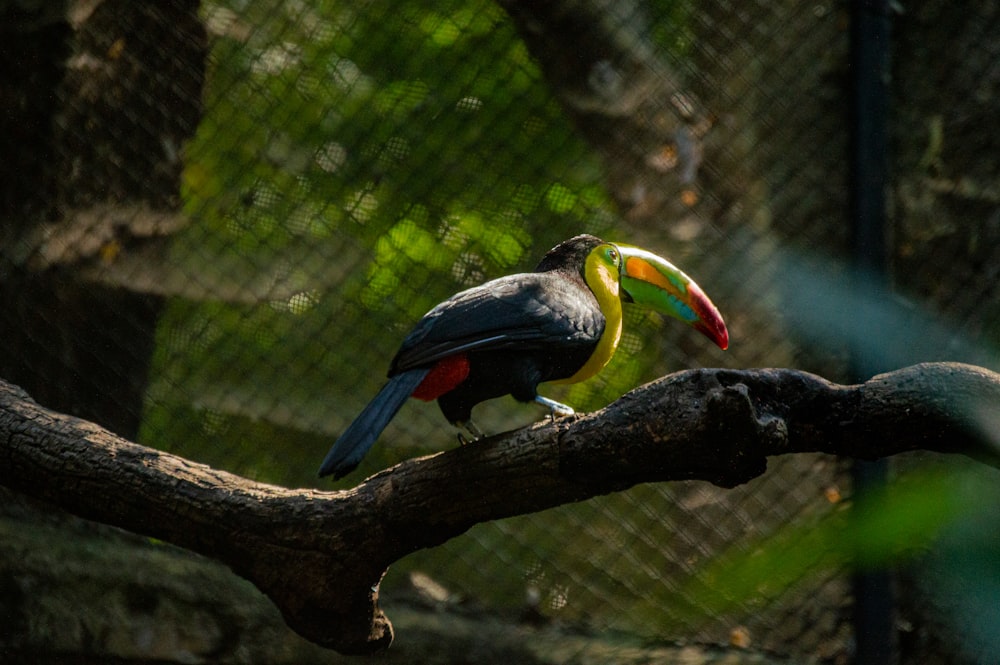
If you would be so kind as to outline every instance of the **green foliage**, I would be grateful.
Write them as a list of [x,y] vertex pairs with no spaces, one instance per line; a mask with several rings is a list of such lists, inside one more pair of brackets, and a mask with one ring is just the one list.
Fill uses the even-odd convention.
[[[533,64],[499,8],[490,2],[325,3],[309,8],[263,3],[241,9],[240,20],[256,27],[245,44],[223,37],[215,44],[207,115],[189,152],[187,181],[189,209],[201,218],[211,209],[226,215],[248,216],[232,199],[265,189],[282,194],[253,201],[270,220],[261,219],[269,233],[310,197],[323,201],[320,208],[348,212],[344,219],[331,212],[338,234],[349,233],[369,249],[417,204],[427,206],[422,228],[443,237],[467,209],[485,212],[493,222],[534,232],[559,214],[561,223],[593,225],[595,209],[607,207],[604,198],[573,206],[576,190],[589,185],[600,171],[595,159],[582,147],[542,84]],[[524,186],[557,193],[551,214],[528,220],[512,201],[511,193]],[[207,13],[229,15],[240,6],[208,5]],[[553,181],[546,173],[583,176],[572,183]]]
[[424,228],[428,210],[422,206],[415,206],[414,210],[395,225],[376,242],[374,259],[368,271],[367,284],[361,296],[362,303],[375,310],[388,298],[395,298],[408,305],[404,310],[409,320],[415,321],[434,304],[423,296],[424,287],[423,280],[412,280],[411,275],[441,275],[469,283],[483,281],[484,275],[476,268],[485,261],[509,271],[521,262],[531,239],[527,232],[516,226],[504,227],[485,219],[478,212],[470,210],[453,216],[444,237]]
[[[286,422],[290,408],[305,423],[317,423],[324,432],[337,432],[376,388],[394,348],[410,325],[437,302],[458,290],[505,273],[528,268],[554,243],[579,231],[603,232],[612,218],[609,201],[599,183],[601,165],[573,133],[502,10],[490,2],[243,2],[232,0],[202,5],[213,38],[203,121],[186,151],[183,189],[185,210],[196,222],[175,241],[173,259],[210,285],[224,284],[213,302],[176,300],[168,306],[161,324],[143,440],[158,446],[175,439],[172,423],[191,416],[190,404],[256,421]],[[283,477],[283,470],[260,464],[235,470]],[[292,283],[297,290],[270,295],[274,283]]]
[[689,57],[695,44],[695,36],[689,29],[694,13],[694,4],[685,0],[651,0],[648,4],[648,10],[651,15],[650,23],[652,27],[650,38],[665,52],[678,59],[682,60]]

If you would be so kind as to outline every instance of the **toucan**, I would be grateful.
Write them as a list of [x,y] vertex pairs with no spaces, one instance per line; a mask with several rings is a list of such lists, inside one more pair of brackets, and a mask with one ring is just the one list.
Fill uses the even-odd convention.
[[353,470],[409,397],[427,401],[436,399],[445,418],[478,439],[482,434],[471,421],[471,409],[480,402],[509,394],[521,402],[537,402],[549,408],[553,417],[573,414],[571,407],[539,395],[536,388],[543,382],[574,383],[594,376],[611,360],[622,335],[623,302],[634,302],[687,323],[726,350],[730,336],[717,308],[694,281],[665,259],[638,247],[604,241],[592,235],[578,235],[555,246],[545,254],[533,272],[508,275],[460,292],[429,310],[406,337],[391,363],[386,384],[334,443],[322,464],[318,475],[339,478]]

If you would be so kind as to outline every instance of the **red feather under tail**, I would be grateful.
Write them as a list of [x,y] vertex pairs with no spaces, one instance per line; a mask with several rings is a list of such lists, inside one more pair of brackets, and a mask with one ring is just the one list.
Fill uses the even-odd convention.
[[451,391],[464,381],[469,375],[470,365],[466,354],[461,353],[453,356],[446,357],[435,364],[427,375],[414,391],[412,397],[426,401],[432,401]]

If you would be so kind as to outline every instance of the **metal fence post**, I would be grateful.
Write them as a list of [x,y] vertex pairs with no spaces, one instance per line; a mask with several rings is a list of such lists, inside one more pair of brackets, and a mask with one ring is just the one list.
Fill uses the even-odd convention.
[[[857,288],[881,287],[886,283],[887,263],[886,214],[886,190],[888,183],[888,109],[890,33],[890,0],[855,0],[851,5],[850,56],[850,148],[849,164],[851,252]],[[855,663],[861,665],[894,663],[898,660],[894,636],[894,598],[891,573],[887,568],[855,573],[853,578],[854,606],[853,622],[856,642]],[[888,467],[885,460],[870,462],[854,461],[852,472],[856,510],[866,495],[886,482]],[[853,379],[861,380],[888,368],[863,345],[855,344],[851,351]]]

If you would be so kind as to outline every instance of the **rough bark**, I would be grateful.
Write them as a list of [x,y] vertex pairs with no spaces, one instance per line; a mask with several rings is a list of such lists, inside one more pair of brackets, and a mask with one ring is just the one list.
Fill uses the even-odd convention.
[[293,490],[259,483],[131,443],[92,424],[39,407],[20,389],[3,383],[0,404],[0,484],[56,504],[80,516],[159,538],[220,560],[259,587],[278,606],[290,626],[309,640],[345,653],[364,653],[386,648],[393,638],[392,626],[379,606],[379,581],[391,563],[416,550],[441,544],[477,523],[535,511],[623,489],[642,482],[701,479],[729,488],[765,472],[767,456],[804,452],[826,452],[871,459],[917,449],[968,454],[1000,466],[995,436],[1000,398],[1000,375],[968,364],[931,363],[879,375],[862,384],[844,387],[796,370],[692,370],[671,375],[637,389],[601,411],[491,437],[471,445],[402,463],[346,491]]

